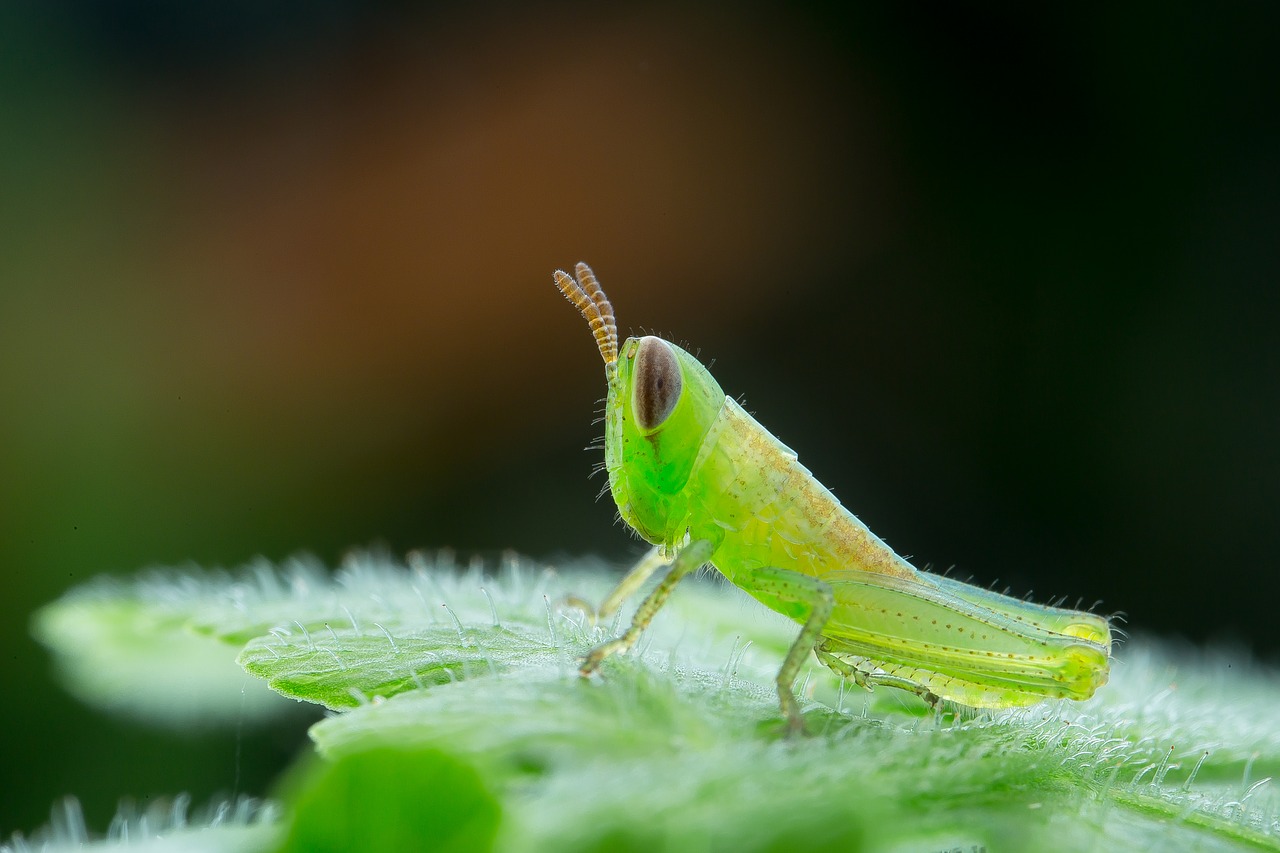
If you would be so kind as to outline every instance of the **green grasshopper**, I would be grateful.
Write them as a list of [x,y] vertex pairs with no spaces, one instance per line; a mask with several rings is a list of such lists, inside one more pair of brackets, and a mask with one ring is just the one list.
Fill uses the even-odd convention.
[[661,567],[671,568],[640,606],[625,634],[590,651],[580,668],[584,677],[594,672],[609,655],[630,649],[682,577],[707,563],[763,604],[803,625],[775,678],[782,711],[794,731],[804,726],[792,687],[802,664],[812,650],[821,663],[866,689],[882,684],[910,691],[936,707],[941,699],[969,707],[1000,708],[1028,705],[1047,698],[1087,699],[1108,679],[1111,633],[1108,619],[1091,613],[1038,605],[916,569],[870,531],[800,464],[796,455],[725,394],[706,368],[685,350],[656,336],[630,337],[619,347],[614,311],[589,266],[578,263],[573,277],[558,269],[555,284],[587,319],[604,362],[607,382],[605,460],[611,492],[623,520],[654,547],[599,607],[598,615],[611,613]]

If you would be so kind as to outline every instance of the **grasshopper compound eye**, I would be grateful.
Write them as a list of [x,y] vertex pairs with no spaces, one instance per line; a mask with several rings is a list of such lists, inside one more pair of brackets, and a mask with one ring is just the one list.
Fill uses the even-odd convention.
[[633,390],[633,411],[638,426],[642,431],[651,432],[661,426],[670,415],[679,399],[683,384],[679,363],[669,344],[658,338],[650,336],[642,338],[636,357]]

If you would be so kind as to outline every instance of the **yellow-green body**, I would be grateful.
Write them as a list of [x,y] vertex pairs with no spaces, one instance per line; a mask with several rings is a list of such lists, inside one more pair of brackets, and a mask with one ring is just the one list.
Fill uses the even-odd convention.
[[[900,557],[837,501],[790,450],[726,395],[704,366],[680,347],[655,337],[630,338],[617,348],[615,330],[610,349],[602,344],[607,380],[605,455],[611,491],[623,519],[643,537],[673,557],[694,545],[699,562],[710,561],[730,582],[804,626],[778,678],[781,702],[794,723],[799,715],[789,688],[801,660],[811,648],[825,665],[865,686],[886,684],[914,691],[932,702],[940,698],[975,707],[1014,707],[1053,697],[1087,699],[1107,678],[1111,639],[1108,620],[1094,614],[1041,606],[918,570]],[[646,601],[626,637],[598,649],[583,668],[589,672],[606,655],[630,645],[679,577],[691,568],[677,560],[667,582]],[[608,304],[585,265],[579,265],[579,282],[584,273],[604,304]]]

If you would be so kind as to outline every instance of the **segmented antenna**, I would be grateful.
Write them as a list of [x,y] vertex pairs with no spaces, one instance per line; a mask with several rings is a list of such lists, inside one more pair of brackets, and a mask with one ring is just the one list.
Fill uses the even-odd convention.
[[575,305],[589,324],[604,362],[607,366],[617,362],[618,340],[614,311],[611,304],[598,283],[590,267],[586,263],[580,262],[575,266],[575,277],[571,278],[568,273],[557,269],[554,274],[555,283],[564,296]]

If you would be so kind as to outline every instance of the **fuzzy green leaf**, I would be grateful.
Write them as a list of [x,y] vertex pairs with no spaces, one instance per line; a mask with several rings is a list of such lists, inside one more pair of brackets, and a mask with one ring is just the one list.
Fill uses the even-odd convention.
[[60,678],[69,691],[86,703],[156,724],[184,728],[199,721],[227,725],[264,719],[288,710],[290,705],[234,664],[237,646],[214,634],[196,629],[194,620],[214,594],[226,594],[226,588],[210,583],[191,584],[192,574],[155,576],[130,584],[103,580],[74,591],[39,611],[33,619],[33,635],[52,652]]
[[94,838],[86,826],[80,803],[73,797],[64,798],[53,806],[50,823],[29,837],[17,834],[0,846],[0,853],[70,853],[87,850],[127,850],[157,853],[264,853],[275,848],[281,840],[278,808],[273,804],[250,798],[215,801],[193,811],[186,795],[170,798],[149,799],[144,806],[128,800],[122,802],[104,838]]
[[397,622],[390,627],[379,625],[386,632],[372,635],[352,629],[330,630],[313,638],[310,634],[279,634],[251,641],[239,657],[239,663],[250,673],[266,680],[271,688],[289,697],[315,702],[333,710],[354,707],[375,696],[382,697],[480,674],[503,672],[524,666],[535,666],[549,658],[560,659],[546,639],[500,627],[457,629],[436,627],[407,631]]
[[[1280,680],[1239,653],[1208,654],[1142,642],[1120,645],[1110,682],[1089,702],[1048,702],[1020,711],[932,713],[912,696],[885,687],[868,694],[811,662],[799,685],[810,737],[786,740],[772,680],[796,627],[728,585],[685,581],[630,655],[607,660],[599,678],[579,679],[576,662],[592,645],[617,634],[627,619],[592,627],[581,611],[561,605],[572,594],[598,602],[608,585],[581,572],[563,574],[512,561],[493,576],[415,557],[408,569],[374,557],[356,557],[331,578],[314,569],[253,570],[235,577],[171,580],[169,590],[121,587],[118,616],[136,642],[111,645],[111,654],[136,655],[140,673],[176,629],[212,642],[230,658],[239,645],[243,667],[282,693],[341,711],[311,729],[320,754],[331,763],[371,761],[388,778],[438,767],[465,768],[501,808],[493,845],[501,850],[730,849],[745,851],[837,846],[881,850],[1156,848],[1217,850],[1280,849],[1280,799],[1269,779],[1280,772]],[[362,784],[343,788],[352,808],[399,822],[387,791]],[[99,613],[107,613],[111,597],[97,593]],[[298,806],[293,826],[310,821]]]

